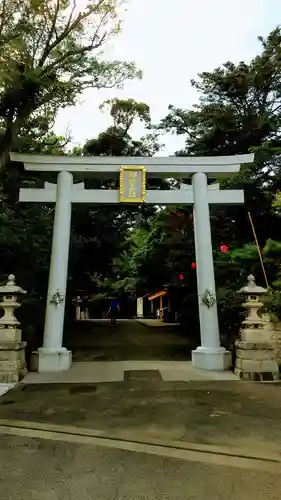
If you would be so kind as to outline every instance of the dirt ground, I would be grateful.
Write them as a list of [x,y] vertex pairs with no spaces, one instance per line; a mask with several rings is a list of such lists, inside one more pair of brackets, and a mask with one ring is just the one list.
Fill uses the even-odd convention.
[[279,500],[280,496],[281,480],[280,475],[259,471],[230,467],[225,465],[207,464],[164,457],[82,444],[22,437],[1,435],[0,454],[0,477],[1,499],[10,500],[179,500]]
[[[1,493],[4,499],[43,500],[91,500],[118,500],[206,500],[275,500],[279,499],[281,484],[280,470],[281,466],[281,386],[238,382],[207,382],[169,383],[157,380],[143,382],[127,381],[116,383],[89,385],[71,384],[21,385],[0,398],[0,483]],[[212,447],[205,453],[183,456],[183,447]],[[90,432],[103,437],[101,442],[84,442]],[[133,449],[126,449],[128,439],[133,443]],[[107,446],[111,439],[120,439],[117,443]],[[51,425],[56,426],[51,433],[47,432]],[[157,451],[151,444],[160,443]],[[229,463],[231,452],[236,456]],[[139,443],[146,443],[144,450]],[[247,456],[255,457],[248,461]]]
[[[40,500],[144,500],[279,500],[281,487],[281,384],[220,381],[166,382],[152,375],[128,378],[121,382],[86,384],[78,383],[28,384],[22,383],[0,398],[0,490],[4,499]],[[148,329],[144,325],[134,328],[134,322],[126,322],[115,330],[104,324],[77,326],[67,333],[65,344],[74,350],[74,358],[78,361],[139,359],[186,360],[191,355],[188,338],[175,329]]]
[[162,439],[179,440],[212,445],[235,446],[256,450],[265,449],[281,453],[281,385],[254,384],[242,382],[193,382],[169,383],[153,379],[145,382],[129,381],[106,384],[36,384],[22,385],[12,390],[0,399],[0,418],[76,426],[83,428],[97,429],[112,433],[127,431],[133,434]]
[[165,361],[166,360],[172,360],[177,361],[190,359],[191,347],[190,340],[187,333],[183,333],[179,327],[150,327],[131,320],[118,320],[116,328],[111,328],[109,321],[98,320],[91,322],[76,322],[66,329],[64,336],[64,345],[73,351],[73,359],[76,361],[83,361],[106,360],[110,361],[131,360],[148,360],[153,359]]

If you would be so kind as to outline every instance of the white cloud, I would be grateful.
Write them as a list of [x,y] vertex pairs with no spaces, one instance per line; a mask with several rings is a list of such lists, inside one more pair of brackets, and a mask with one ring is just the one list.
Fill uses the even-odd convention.
[[[166,114],[169,103],[185,108],[191,107],[198,97],[190,85],[190,79],[195,78],[199,72],[213,69],[228,60],[236,62],[252,58],[258,50],[257,35],[265,34],[277,24],[268,7],[269,0],[172,0],[130,0],[124,21],[123,32],[107,49],[107,56],[115,59],[134,60],[144,73],[142,81],[126,83],[123,89],[118,91],[114,89],[97,91],[91,90],[85,92],[80,105],[62,111],[57,120],[56,131],[63,134],[68,126],[72,133],[74,144],[82,143],[106,128],[110,123],[110,118],[105,114],[99,112],[98,107],[101,102],[112,97],[129,97],[146,102],[150,105],[153,119],[156,122]],[[171,154],[183,144],[182,138],[167,136],[166,141],[166,149],[161,154]],[[138,136],[143,132],[138,124],[133,132]]]

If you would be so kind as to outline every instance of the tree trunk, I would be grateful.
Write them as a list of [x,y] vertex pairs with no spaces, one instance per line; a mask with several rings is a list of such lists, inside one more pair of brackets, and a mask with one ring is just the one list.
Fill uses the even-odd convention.
[[5,132],[3,136],[0,140],[0,171],[5,169],[6,166],[9,161],[9,155],[13,141],[13,136],[14,134],[13,129],[13,125],[9,126],[7,124]]
[[10,153],[14,141],[21,128],[25,122],[34,110],[33,102],[29,102],[25,107],[23,107],[20,113],[14,121],[8,118],[5,125],[5,131],[3,136],[0,140],[0,171],[4,169],[8,163],[10,159]]

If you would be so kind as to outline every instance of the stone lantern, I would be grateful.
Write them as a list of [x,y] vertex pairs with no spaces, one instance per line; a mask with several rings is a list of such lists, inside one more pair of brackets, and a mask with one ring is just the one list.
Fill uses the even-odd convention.
[[74,300],[75,305],[76,309],[76,320],[80,320],[81,318],[81,306],[82,300],[80,296],[77,296]]
[[240,340],[236,341],[237,356],[236,360],[235,373],[244,379],[257,380],[279,380],[279,372],[277,358],[276,342],[272,341],[272,331],[267,328],[266,322],[259,312],[263,306],[261,298],[268,291],[262,287],[256,285],[254,276],[250,275],[248,278],[248,284],[238,291],[246,296],[246,301],[241,305],[247,310],[247,315],[243,322],[240,331]]
[[0,304],[0,308],[4,310],[4,314],[0,319],[0,382],[10,383],[18,381],[27,374],[25,356],[25,351],[26,343],[21,341],[21,334],[20,323],[14,315],[14,311],[21,305],[17,300],[19,296],[24,294],[27,292],[15,284],[15,275],[10,275],[6,285],[0,287],[0,295],[3,296]]

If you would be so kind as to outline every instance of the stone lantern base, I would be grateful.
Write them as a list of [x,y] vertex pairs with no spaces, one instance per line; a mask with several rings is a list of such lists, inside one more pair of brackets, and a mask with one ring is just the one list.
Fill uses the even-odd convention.
[[236,341],[237,357],[236,359],[235,374],[244,380],[249,380],[258,381],[256,380],[266,381],[279,380],[279,369],[277,359],[276,343],[263,342],[253,343],[255,342]]
[[17,382],[21,380],[27,373],[26,363],[25,358],[25,351],[26,343],[21,341],[2,341],[1,337],[3,330],[0,329],[0,383],[8,383]]
[[270,318],[269,315],[264,314],[262,318],[265,323],[265,325],[266,329],[270,330],[271,334],[271,342],[276,344],[277,354],[277,359],[279,367],[280,369],[281,367],[281,323],[276,317]]

